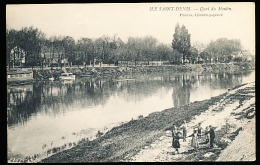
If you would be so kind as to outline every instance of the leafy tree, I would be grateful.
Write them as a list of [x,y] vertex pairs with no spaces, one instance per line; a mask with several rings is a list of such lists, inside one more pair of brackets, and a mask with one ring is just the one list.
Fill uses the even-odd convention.
[[113,43],[111,46],[112,40],[109,36],[104,36],[102,37],[103,41],[103,46],[102,44],[103,48],[103,57],[102,59],[103,63],[108,64],[110,64],[111,60],[113,57],[113,48],[112,50],[113,45],[112,47]]
[[70,65],[71,67],[72,62],[75,62],[76,61],[76,57],[74,53],[75,47],[75,41],[72,37],[68,36],[67,36],[61,41],[63,41],[65,53],[65,57],[67,58]]
[[117,38],[115,42],[116,42],[117,48],[114,53],[114,63],[116,63],[116,61],[121,60],[123,60],[125,56],[126,51],[125,44],[121,39],[122,38]]
[[204,51],[199,54],[200,58],[206,61],[207,64],[208,59],[211,59],[211,55],[206,51]]
[[8,30],[10,29],[6,29],[6,47],[7,59],[6,57],[7,61],[8,68],[10,71],[11,64],[10,66],[11,55],[11,51],[16,45],[17,47],[17,34],[18,32],[16,30],[12,29]]
[[183,56],[183,54],[182,54],[178,51],[174,49],[173,48],[172,57],[169,59],[172,61],[174,62],[172,63],[179,64],[181,63],[181,59]]
[[40,42],[41,52],[41,65],[42,69],[43,67],[44,62],[46,64],[47,62],[51,62],[49,60],[51,52],[51,45],[49,40],[45,38],[43,38],[43,40],[42,38]]
[[110,63],[114,63],[115,65],[115,61],[119,60],[118,59],[118,57],[116,55],[116,51],[118,47],[116,41],[115,40],[109,43],[109,45],[110,55],[108,61],[109,65]]
[[194,41],[196,42],[193,42],[192,47],[196,48],[197,49],[199,54],[205,50],[206,49],[206,45],[198,41]]
[[126,48],[126,56],[124,60],[131,61],[136,61],[137,59],[137,51],[139,51],[141,50],[138,50],[137,45],[138,45],[138,41],[136,41],[140,38],[129,37],[125,48]]
[[195,62],[198,58],[198,50],[194,47],[190,47],[189,54],[188,52],[188,57],[189,61],[191,61],[194,65]]
[[83,56],[82,59],[85,63],[85,68],[86,66],[86,65],[88,62],[89,64],[92,59],[93,53],[93,46],[92,39],[88,38],[80,38],[82,39],[78,40],[77,46],[77,50],[81,51],[83,52]]
[[40,54],[41,48],[41,39],[46,35],[36,28],[33,28],[32,26],[28,28],[27,27],[23,28],[19,31],[18,30],[17,39],[18,44],[17,45],[25,51],[25,61],[26,65],[29,65],[33,67],[35,65],[39,65],[41,62],[41,58]]
[[99,62],[103,62],[104,61],[104,57],[105,41],[102,39],[104,38],[99,38],[95,40],[94,44],[95,46],[94,45],[95,59],[98,60]]
[[229,40],[226,38],[220,38],[215,41],[211,41],[210,43],[205,50],[206,51],[213,57],[215,62],[229,62],[231,59],[231,55],[232,53],[237,51],[241,51],[242,48],[240,40]]
[[232,60],[235,62],[242,62],[242,57],[236,57]]
[[184,25],[182,25],[181,29],[178,23],[175,28],[175,32],[173,36],[172,47],[174,49],[181,53],[183,56],[183,60],[184,62],[186,58],[188,53],[189,53],[191,43],[190,45],[190,35]]
[[168,46],[165,44],[159,44],[156,48],[156,52],[158,60],[166,60],[164,61],[168,60],[167,61],[171,59],[172,54],[172,50],[170,46]]

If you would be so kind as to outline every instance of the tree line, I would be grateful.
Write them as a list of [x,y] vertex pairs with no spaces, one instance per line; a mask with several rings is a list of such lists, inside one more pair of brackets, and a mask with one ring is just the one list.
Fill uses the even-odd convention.
[[95,62],[101,62],[105,64],[116,64],[120,61],[147,61],[149,65],[149,61],[168,61],[173,64],[180,64],[185,62],[194,63],[198,62],[200,60],[206,60],[213,59],[214,62],[229,62],[231,59],[231,55],[233,52],[241,50],[241,45],[240,40],[229,40],[225,38],[221,38],[211,42],[207,45],[196,42],[191,45],[190,40],[191,36],[184,25],[180,27],[177,23],[173,36],[172,45],[161,43],[155,38],[151,36],[139,37],[128,37],[127,41],[123,42],[117,35],[111,36],[103,36],[96,39],[84,37],[76,40],[69,36],[52,36],[47,39],[46,35],[37,28],[31,27],[25,27],[20,30],[10,29],[6,29],[6,40],[7,64],[9,67],[16,65],[34,66],[42,66],[46,64],[50,65],[54,63],[58,64],[61,68],[65,63],[65,61],[70,65],[94,65]]

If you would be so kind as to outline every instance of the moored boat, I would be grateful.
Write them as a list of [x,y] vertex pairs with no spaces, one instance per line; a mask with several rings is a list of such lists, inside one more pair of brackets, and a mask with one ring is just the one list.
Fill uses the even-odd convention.
[[59,78],[59,79],[64,80],[74,80],[76,77],[76,75],[74,75],[71,73],[62,73],[60,77]]
[[51,81],[54,81],[54,77],[52,77],[48,79]]
[[12,85],[23,84],[27,84],[31,83],[34,79],[33,76],[33,72],[31,71],[7,71],[7,84]]
[[87,72],[83,74],[82,73],[81,77],[90,77],[94,74],[91,72]]

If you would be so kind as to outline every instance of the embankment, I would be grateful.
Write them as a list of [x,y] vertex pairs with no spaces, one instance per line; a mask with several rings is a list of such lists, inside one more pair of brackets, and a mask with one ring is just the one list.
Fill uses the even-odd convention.
[[228,63],[206,64],[192,64],[180,65],[158,66],[139,66],[117,67],[93,67],[95,68],[89,67],[81,67],[77,68],[73,67],[74,68],[67,67],[62,69],[60,68],[52,69],[34,70],[34,79],[37,80],[47,80],[52,77],[57,80],[59,76],[66,71],[66,72],[70,72],[74,74],[79,76],[96,77],[112,77],[116,78],[123,75],[127,75],[142,74],[163,72],[167,71],[174,72],[211,72],[215,73],[222,72],[239,72],[254,69],[254,65],[250,63],[246,62],[242,62],[244,63]]
[[194,149],[191,145],[191,138],[187,138],[187,142],[180,141],[180,153],[176,155],[175,149],[170,146],[172,141],[171,132],[167,132],[150,145],[143,149],[134,156],[125,158],[121,161],[140,162],[178,162],[215,161],[253,161],[256,159],[255,150],[256,147],[255,142],[255,98],[254,83],[249,83],[242,86],[239,86],[235,89],[228,91],[221,100],[216,102],[207,110],[199,115],[195,116],[191,121],[187,122],[188,131],[188,135],[191,135],[194,127],[196,127],[199,122],[204,130],[205,126],[213,125],[215,132],[214,148],[210,148],[210,144],[206,142],[206,138],[204,135],[199,141],[199,147],[198,151],[194,151]]
[[[61,163],[76,162],[111,162],[126,161],[137,154],[142,150],[147,148],[155,141],[159,138],[165,135],[165,131],[171,129],[172,123],[176,123],[177,127],[182,125],[183,120],[189,122],[193,120],[195,116],[199,116],[204,112],[210,109],[217,111],[224,111],[226,102],[224,101],[229,99],[230,103],[237,102],[235,103],[239,104],[237,108],[241,107],[245,102],[255,96],[245,95],[247,93],[254,92],[254,86],[245,88],[243,86],[239,86],[239,91],[235,88],[216,97],[207,100],[194,102],[184,106],[167,109],[160,112],[151,113],[149,116],[130,121],[117,127],[115,127],[99,138],[91,141],[85,140],[80,141],[77,146],[70,149],[51,156],[41,161],[44,163],[57,162]],[[226,127],[222,127],[215,133],[218,134],[216,141],[217,146],[224,149],[228,144],[220,137],[229,131]],[[248,108],[240,113],[235,114],[238,118],[241,117],[251,118],[254,113],[254,108]],[[236,131],[230,133],[231,138],[237,135],[241,129],[237,129]],[[187,153],[185,159],[190,160],[192,159],[188,156],[194,157],[194,153]],[[196,157],[196,153],[195,155],[194,161],[203,159],[202,155]],[[217,150],[215,155],[219,155],[221,151]],[[210,159],[211,160],[216,160],[216,156]],[[182,161],[181,157],[178,161]],[[170,143],[166,145],[171,145]]]

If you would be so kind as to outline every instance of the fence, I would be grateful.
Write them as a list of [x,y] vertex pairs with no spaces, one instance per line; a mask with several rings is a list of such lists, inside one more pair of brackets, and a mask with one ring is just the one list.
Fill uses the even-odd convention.
[[172,64],[168,61],[118,61],[118,66],[157,66],[168,65]]

